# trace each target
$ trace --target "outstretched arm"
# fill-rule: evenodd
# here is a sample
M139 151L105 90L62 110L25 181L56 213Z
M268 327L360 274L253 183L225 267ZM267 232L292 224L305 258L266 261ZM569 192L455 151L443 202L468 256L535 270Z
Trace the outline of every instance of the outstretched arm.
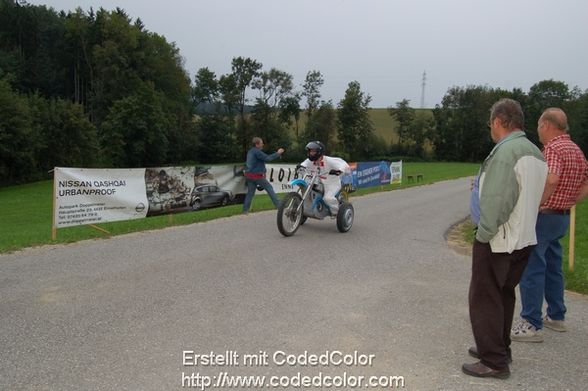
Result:
M279 148L275 153L271 154L267 154L264 152L260 150L256 150L256 156L258 159L266 162L274 160L283 154L284 150L283 148Z

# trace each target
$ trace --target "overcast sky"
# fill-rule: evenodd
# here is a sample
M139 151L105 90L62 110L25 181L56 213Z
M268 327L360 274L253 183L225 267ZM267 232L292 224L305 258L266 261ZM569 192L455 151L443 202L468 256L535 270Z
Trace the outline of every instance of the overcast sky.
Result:
M147 30L160 34L179 48L191 80L199 68L207 67L219 76L230 72L231 59L238 56L251 58L263 63L263 69L277 68L293 75L296 87L299 91L308 71L317 70L323 74L325 82L321 91L323 100L331 99L335 105L342 99L349 82L356 80L372 98L371 107L388 107L403 99L410 99L412 107L420 107L423 72L426 72L425 107L435 107L451 86L485 85L507 89L520 88L527 92L532 85L542 80L551 79L565 82L572 88L588 89L588 1L584 0L237 0L178 0L156 1L134 0L41 0L28 2L32 4L44 4L57 10L73 10L78 6L85 10L124 8L133 19L141 18Z

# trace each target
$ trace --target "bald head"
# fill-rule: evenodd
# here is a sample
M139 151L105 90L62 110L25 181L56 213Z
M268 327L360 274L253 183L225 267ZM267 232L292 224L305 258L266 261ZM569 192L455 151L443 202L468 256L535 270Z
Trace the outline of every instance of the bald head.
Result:
M547 108L540 117L540 121L546 121L553 125L557 129L563 132L568 132L568 126L567 117L565 113L562 109L558 108Z
M568 132L568 126L567 117L564 111L559 108L547 108L542 114L538 121L538 129L537 129L540 142L545 145L554 138Z

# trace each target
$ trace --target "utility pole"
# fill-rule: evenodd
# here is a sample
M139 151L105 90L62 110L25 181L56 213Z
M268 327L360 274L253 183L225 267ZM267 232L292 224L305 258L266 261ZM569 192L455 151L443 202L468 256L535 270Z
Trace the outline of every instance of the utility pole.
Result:
M426 77L426 71L423 72L422 81L421 100L420 107L421 109L424 108L425 104L425 95Z

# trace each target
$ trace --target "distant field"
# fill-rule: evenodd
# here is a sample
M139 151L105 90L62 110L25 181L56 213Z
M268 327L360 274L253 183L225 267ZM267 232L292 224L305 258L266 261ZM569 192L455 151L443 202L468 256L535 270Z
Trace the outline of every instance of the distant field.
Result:
M375 134L381 137L389 144L397 141L397 121L390 116L387 108L378 108L376 109L369 109L369 114L375 129ZM299 132L301 133L304 131L307 119L306 113L305 112L301 114L299 122ZM432 116L432 109L415 109L416 115L419 116ZM294 135L294 129L291 129L292 135Z

